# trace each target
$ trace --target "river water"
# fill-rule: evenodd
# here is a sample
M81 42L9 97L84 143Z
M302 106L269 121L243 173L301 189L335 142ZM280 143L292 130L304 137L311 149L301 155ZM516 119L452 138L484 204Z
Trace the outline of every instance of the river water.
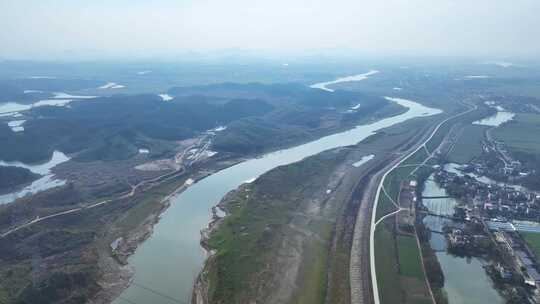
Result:
M148 288L187 303L190 298L193 284L204 263L206 256L200 245L200 230L206 226L210 219L210 211L226 193L236 188L246 181L255 178L277 166L289 164L329 149L355 144L379 130L413 118L438 114L440 110L426 107L410 100L396 99L393 101L409 109L405 113L380 120L370 124L358 126L350 130L324 137L313 142L267 154L259 158L249 160L223 170L203 179L171 199L171 205L155 228L151 237L141 245L128 261L131 266L135 268L134 283L114 303L127 303L126 299L139 303L170 304L171 300L148 290Z
M446 253L446 241L443 235L436 233L431 233L430 244L435 251L445 277L444 290L447 296L449 304L494 304L505 303L504 300L494 288L491 280L483 268L485 261L479 258L467 258L459 257ZM449 215L453 214L453 208L457 205L457 201L452 198L446 198L442 199L423 199L423 204L428 208L430 212L443 215ZM447 196L447 192L435 183L432 176L426 181L424 190L422 196ZM432 216L426 216L424 219L425 226L431 230L437 231L441 231L443 226L450 220Z
M479 175L473 172L467 173L462 171L466 166L454 163L449 163L444 165L444 170L448 172L453 173L459 176L464 176L466 175L476 180L481 183L489 185L496 185L500 187L504 187L511 188L517 191L530 192L537 193L521 185L499 182L482 175Z
M344 82L361 81L366 79L370 76L379 73L379 71L375 70L368 71L370 72L351 76L342 77L332 81L317 83L310 86L312 88L314 88L324 90L330 92L334 92L334 90L327 87L330 85L336 84Z
M18 114L18 112L26 111L36 107L47 106L65 106L70 103L74 100L81 99L90 99L97 98L97 96L88 96L72 95L62 92L53 93L54 97L51 99L40 100L31 104L22 104L15 102L10 102L0 103L0 116L13 116Z
M515 114L511 112L502 111L498 111L493 115L482 119L477 121L474 121L473 124L479 125L492 126L496 127L501 125L502 124L511 120L514 118Z
M52 168L61 163L68 161L70 158L60 151L54 151L50 160L44 163L32 164L27 164L20 162L10 162L0 161L0 166L13 166L27 169L34 173L41 175L41 177L33 182L29 185L23 188L10 193L0 195L0 204L10 203L19 198L29 195L33 195L39 192L56 187L64 185L67 181L56 179L51 170Z

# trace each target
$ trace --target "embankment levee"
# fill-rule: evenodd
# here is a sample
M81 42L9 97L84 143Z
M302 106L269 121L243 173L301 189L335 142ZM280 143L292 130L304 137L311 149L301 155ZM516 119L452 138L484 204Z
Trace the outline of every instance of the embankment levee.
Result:
M420 143L424 141L429 135L435 126L428 126L415 137L411 139L402 145L402 150L398 153L390 157L371 172L369 181L356 187L364 189L357 199L361 200L360 206L356 215L350 258L350 264L351 302L355 304L374 303L374 297L371 275L373 266L370 263L371 248L370 247L372 220L372 215L375 211L373 208L379 189L378 187L382 180L385 173L390 170L398 162L402 160L404 155L416 150Z
M379 289L378 288L377 273L375 267L375 232L376 226L378 222L377 219L377 209L379 201L379 197L386 177L395 169L421 149L426 147L433 140L436 145L433 149L432 155L427 155L425 161L420 165L424 165L427 160L432 158L444 139L435 137L441 128L442 127L447 125L450 121L461 117L476 110L478 108L476 105L464 104L468 109L464 111L448 117L435 126L428 136L417 145L415 149L412 149L401 157L394 163L389 165L387 170L383 170L385 171L379 183L375 198L373 204L370 234L370 266L373 294L373 299L375 304L380 303ZM398 210L381 217L384 218L396 214L400 210ZM438 139L441 141L437 143Z
M191 276L193 270L198 269L197 274L204 263L205 257L201 252L199 239L195 244L192 236L184 235L193 232L200 236L200 229L207 225L209 209L229 191L247 180L257 176L277 166L288 164L302 159L307 156L316 154L327 149L354 144L373 134L377 131L417 117L423 117L431 115L438 111L410 101L394 101L409 108L405 113L385 118L369 124L361 125L347 131L327 136L309 143L266 155L262 157L243 162L211 175L190 187L179 195L174 196L172 205L162 217L153 234L135 253L128 263L138 269L135 277L137 281L142 281L148 284L154 284L163 291L185 301L193 292L193 281L197 275ZM183 282L186 286L180 287L176 284L161 282L159 273L163 271L155 267L146 267L150 265L158 265L157 257L180 261L187 252L201 256L196 258L197 263L190 262L186 263L179 262L173 265L169 265L164 271L174 273L175 279L167 281ZM125 294L127 298L143 298L150 295L134 287ZM167 250L163 253L162 240L168 240L167 246L174 248L181 247L183 251L173 250ZM177 234L181 233L182 237L171 239L171 233ZM192 227L185 227L187 222L193 223ZM196 227L200 220L205 222ZM191 210L188 215L185 210ZM202 264L197 264L200 258ZM187 239L189 243L183 242Z
M419 131L396 142L392 143L393 148L388 150L393 153L385 153L373 160L361 175L357 176L354 180L355 185L349 194L350 199L344 199L347 203L347 217L352 218L362 217L356 220L357 225L348 225L349 230L339 237L341 241L348 239L346 246L351 253L347 268L350 274L350 296L354 303L371 303L372 298L369 263L369 239L371 208L376 186L381 176L381 172L390 163L396 162L396 158L408 151L416 148L418 142L425 140L433 128L432 124L426 123ZM209 303L208 292L211 289L209 275L217 265L211 250L207 250L209 254L205 264L196 281L191 300L191 304L204 304ZM209 248L205 246L206 240L213 230L218 229L222 219L214 216L209 228L203 231L203 247ZM222 211L228 200L238 191L242 191L242 187L228 193L218 206ZM349 239L343 236L355 235L356 239Z

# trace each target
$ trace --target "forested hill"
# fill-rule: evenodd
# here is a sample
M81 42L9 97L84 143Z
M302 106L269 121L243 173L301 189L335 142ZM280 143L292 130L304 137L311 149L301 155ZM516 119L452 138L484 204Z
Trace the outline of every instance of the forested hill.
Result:
M274 102L288 102L309 107L347 107L353 104L361 102L363 103L367 102L382 101L380 97L372 96L357 92L338 90L334 92L330 92L318 89L314 89L304 85L295 83L275 84L247 83L247 84L225 83L202 86L182 87L174 87L169 90L169 94L176 96L188 96L192 95L215 96L243 97L262 98Z
M14 188L31 182L39 178L39 175L33 173L28 169L10 166L5 167L0 165L0 193L10 190Z
M158 157L170 152L170 145L163 145L164 141L173 141L196 137L203 132L221 125L230 126L226 132L220 133L215 142L215 149L235 153L255 153L306 139L350 125L383 108L390 103L384 99L354 92L340 91L328 92L296 84L236 84L227 83L215 85L177 88L169 90L176 97L167 102L155 94L137 95L117 95L74 101L65 107L48 106L38 107L24 113L26 121L23 132L14 132L4 123L0 123L0 145L10 148L0 150L0 159L7 161L37 162L49 159L55 149L70 154L76 153L75 160L87 161L128 159L138 153L138 147L150 147L153 152L150 157Z
M0 142L5 149L0 150L0 159L8 161L17 160L27 162L34 162L47 159L55 149L68 153L108 146L116 146L116 152L97 155L85 155L85 159L124 159L137 152L133 144L146 138L152 139L177 140L188 138L198 133L244 117L262 115L272 110L272 106L261 100L233 99L222 104L210 103L206 97L201 101L191 98L177 99L173 102L164 102L160 97L152 95L126 96L117 96L72 102L69 107L39 107L30 111L31 118L25 124L25 132L13 133L6 124L0 124Z

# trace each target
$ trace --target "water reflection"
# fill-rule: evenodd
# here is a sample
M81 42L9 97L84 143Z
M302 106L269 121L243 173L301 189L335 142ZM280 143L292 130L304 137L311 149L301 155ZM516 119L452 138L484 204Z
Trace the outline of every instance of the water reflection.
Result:
M16 200L16 199L35 194L45 190L64 185L66 181L54 179L54 175L51 171L52 168L59 164L69 160L69 158L63 153L59 151L54 151L52 157L48 162L36 164L27 164L20 162L10 162L0 161L0 166L13 166L27 169L36 174L42 175L43 176L22 189L6 194L0 195L0 204L10 203Z
M413 118L441 113L438 109L429 108L409 100L397 99L392 101L410 109L404 113L369 124L359 126L344 132L328 136L306 144L272 153L236 165L214 174L200 181L172 199L172 204L155 228L152 236L139 247L134 255L129 258L129 264L136 269L133 281L186 302L190 299L193 283L203 264L206 256L200 245L200 230L207 225L210 218L210 209L228 192L248 180L258 176L278 166L292 163L329 149L355 144L382 129ZM122 293L121 297L141 303L167 304L171 302L133 284ZM123 300L118 300L113 303L122 304Z
M483 268L485 261L479 258L473 257L466 258L453 255L446 252L446 240L444 235L436 232L441 232L444 226L449 224L456 225L449 219L429 215L424 218L423 223L430 230L435 231L431 233L430 244L433 250L435 250L437 258L440 264L445 278L444 289L448 298L448 304L459 304L488 303L492 304L505 303L504 300L495 289L491 280ZM452 215L454 207L458 204L456 200L452 198L444 198L440 199L423 199L423 202L430 212L441 215ZM446 190L437 185L432 176L426 182L422 196L447 196Z
M515 113L508 112L502 111L498 111L497 113L493 115L483 119L474 122L472 123L477 125L496 126L494 127L499 126L504 123L509 121L512 120L515 115Z

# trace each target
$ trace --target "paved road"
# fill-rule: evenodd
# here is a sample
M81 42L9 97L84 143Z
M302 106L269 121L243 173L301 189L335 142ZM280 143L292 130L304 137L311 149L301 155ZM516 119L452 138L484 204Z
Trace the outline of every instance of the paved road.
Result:
M373 298L370 270L370 240L371 218L372 210L379 183L383 175L387 171L403 156L409 151L389 154L387 159L381 162L383 167L380 169L374 169L367 184L360 184L356 187L363 187L362 196L358 198L360 201L354 228L350 259L350 267L349 271L351 295L351 303L360 304L369 304L373 303ZM424 135L419 138L412 138L409 142L417 142L428 136L429 130L426 130ZM415 145L413 143L413 147L408 150L414 149ZM407 143L402 146L407 146Z
M467 105L471 107L465 111L447 118L438 124L427 138L414 149L404 157L398 159L387 171L385 167L384 173L378 185L373 203L373 207L371 210L370 233L369 239L370 263L370 269L373 298L373 303L378 304L380 303L380 297L377 282L375 260L375 240L374 240L376 225L382 221L381 220L377 221L376 217L376 213L380 195L382 191L383 185L386 178L393 170L402 165L402 163L421 149L426 148L425 146L434 136L437 133L441 126L450 120L464 115L477 109L477 106L473 106ZM384 217L385 218L398 213L399 209ZM367 303L365 302L350 302L354 304L359 303ZM431 158L433 154L429 154L427 159ZM426 164L425 160L422 164Z

